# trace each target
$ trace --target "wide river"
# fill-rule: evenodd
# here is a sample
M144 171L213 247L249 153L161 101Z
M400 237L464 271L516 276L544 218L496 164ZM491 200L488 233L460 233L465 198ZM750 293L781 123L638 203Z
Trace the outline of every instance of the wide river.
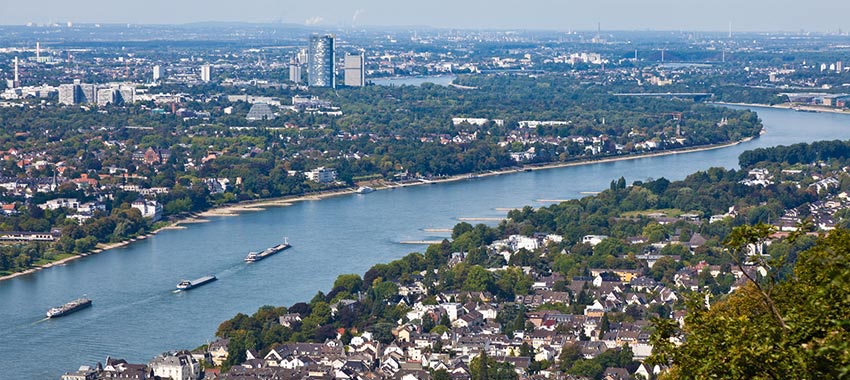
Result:
M628 182L663 177L673 180L713 166L737 167L737 154L748 149L829 139L850 139L850 117L843 115L806 113L764 108L758 110L768 132L762 137L731 148L520 173L331 198L230 217L217 217L181 230L169 230L133 244L0 283L0 368L12 379L58 379L63 372L104 360L108 355L142 363L167 350L194 348L212 339L218 324L240 312L252 314L261 305L287 305L310 298L319 290L327 291L339 273L364 273L372 264L390 261L424 247L399 244L405 240L433 240L445 236L422 231L427 228L450 228L462 217L501 217L506 213L497 209L527 205L541 206L540 199L572 199L607 188L611 180L624 176ZM83 295L93 298L93 307L59 319L44 320L45 310ZM242 261L247 252L275 245L285 236L294 247L259 263L247 264ZM174 287L182 278L192 279L209 274L216 274L220 280L188 292L174 293Z

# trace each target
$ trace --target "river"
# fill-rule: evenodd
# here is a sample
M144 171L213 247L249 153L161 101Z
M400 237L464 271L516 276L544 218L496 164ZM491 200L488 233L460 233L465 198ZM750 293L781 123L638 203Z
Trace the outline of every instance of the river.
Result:
M420 76L400 77L389 77L368 79L368 81L375 85L386 86L402 86L406 85L415 86L420 86L425 83L430 83L443 86L449 86L458 76L449 74L447 75Z
M505 175L330 198L229 217L216 217L181 230L168 230L146 240L0 283L0 368L15 379L57 379L63 372L104 360L107 355L145 363L161 351L193 348L211 340L219 323L239 312L252 313L261 305L287 305L310 298L319 290L327 291L339 273L364 273L371 265L392 260L424 247L398 244L405 240L441 239L445 235L423 232L427 228L450 228L462 217L501 217L506 213L497 209L527 205L542 206L536 200L574 198L607 188L611 180L624 176L629 182L651 178L681 179L688 174L714 166L737 167L737 154L748 149L827 139L850 139L850 118L844 115L808 113L762 108L758 110L768 132L753 141L721 149ZM44 320L44 313L47 309L84 295L93 299L93 307L59 319ZM294 247L259 263L247 264L242 261L247 252L276 244L285 236ZM182 278L191 279L214 273L220 280L191 291L176 293L172 289Z

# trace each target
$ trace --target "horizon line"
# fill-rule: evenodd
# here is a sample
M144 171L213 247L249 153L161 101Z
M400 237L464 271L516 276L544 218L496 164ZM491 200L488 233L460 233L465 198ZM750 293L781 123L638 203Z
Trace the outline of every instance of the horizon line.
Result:
M194 21L179 23L143 23L121 22L81 22L67 21L43 23L30 22L22 24L12 24L0 23L0 27L45 28L54 27L67 28L71 29L80 26L100 27L105 26L147 27L188 26L206 24L260 26L272 26L297 27L309 29L398 29L403 28L412 29L419 28L441 30L490 31L527 31L531 32L590 33L600 32L600 30L592 29L515 27L459 27L420 25L377 25L315 24L309 25L301 23L268 21L264 22L250 21L235 21L208 20L204 21ZM804 35L808 34L831 35L847 35L848 33L839 28L838 31L808 30L803 28L796 30L743 29L731 32L734 34L787 34ZM654 29L650 28L636 29L629 29L614 28L610 29L601 29L601 32L630 32L634 33L651 32L713 33L727 35L730 31L715 29L692 29L670 28Z

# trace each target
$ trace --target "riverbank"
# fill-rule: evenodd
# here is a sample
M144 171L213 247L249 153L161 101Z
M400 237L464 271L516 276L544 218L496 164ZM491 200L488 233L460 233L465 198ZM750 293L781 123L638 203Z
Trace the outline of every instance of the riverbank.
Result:
M740 103L718 102L713 102L710 104L714 104L728 106L753 107L760 108L768 108L792 110L802 112L829 113L850 115L850 110L840 109L823 106L811 105L802 105L790 103L785 103L772 105L755 103Z
M145 235L119 242L107 244L100 244L92 251L64 258L50 263L0 277L0 282L20 276L31 274L44 269L63 264L95 254L126 246L136 241L151 237L165 230L184 229L190 224L210 222L210 217L237 216L245 212L261 211L271 207L285 207L290 206L297 202L310 201L316 201L339 196L357 194L356 188L344 188L302 195L298 195L240 202L235 204L218 206L199 213L190 214L174 219L167 225L152 231ZM377 191L399 188L450 182L531 171L546 170L567 167L656 157L726 148L750 141L752 137L738 141L722 144L686 148L639 154L615 156L598 159L588 159L571 162L563 162L535 165L527 165L520 167L473 174L463 174L429 180L414 180L404 183L388 183L382 182L373 189Z

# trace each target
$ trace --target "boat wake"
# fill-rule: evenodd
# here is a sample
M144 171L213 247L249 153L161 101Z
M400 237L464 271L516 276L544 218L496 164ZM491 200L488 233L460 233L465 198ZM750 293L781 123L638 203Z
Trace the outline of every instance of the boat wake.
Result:
M42 323L50 319L46 317L45 317L41 319L31 323L27 326L34 326L38 324Z

